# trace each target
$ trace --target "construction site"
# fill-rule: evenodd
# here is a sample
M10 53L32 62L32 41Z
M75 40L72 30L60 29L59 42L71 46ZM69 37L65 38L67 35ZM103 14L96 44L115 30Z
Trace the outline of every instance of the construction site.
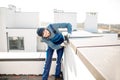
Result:
M66 45L62 59L62 76L64 78L59 80L120 80L120 24L109 24L99 23L97 22L98 16L99 16L97 12L86 12L86 17L84 22L82 23L77 23L77 13L75 12L66 12L58 10L54 10L53 12L54 16L54 23L64 23L62 22L71 23L72 25L72 33L69 38L70 43ZM42 76L44 65L46 58L46 52L47 46L36 33L37 28L41 27L46 27L46 26L51 23L41 23L39 19L40 13L38 12L28 12L16 11L16 6L12 5L7 6L9 7L0 7L0 80L42 80ZM49 75L49 80L54 80L54 76L56 64L56 60L57 56L55 51L52 59L52 63ZM67 33L66 29L60 29L63 35Z

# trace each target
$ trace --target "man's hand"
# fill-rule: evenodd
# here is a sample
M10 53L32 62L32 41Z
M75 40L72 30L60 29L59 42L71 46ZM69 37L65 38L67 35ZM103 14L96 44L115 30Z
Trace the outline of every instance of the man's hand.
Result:
M69 36L71 35L68 34L64 36L65 40L65 42L66 40L68 44L69 42Z
M59 46L63 47L66 47L65 43L64 42Z
M68 39L69 38L71 34L69 32L67 35Z

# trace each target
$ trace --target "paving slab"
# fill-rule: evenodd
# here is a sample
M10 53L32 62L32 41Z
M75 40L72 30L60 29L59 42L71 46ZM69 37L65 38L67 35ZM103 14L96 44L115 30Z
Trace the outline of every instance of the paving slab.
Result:
M16 76L12 75L2 75L1 77L0 75L0 80L42 80L42 76L37 76L39 75L35 76L37 75L14 75ZM49 76L48 80L55 80L54 76ZM58 80L62 80L64 79L60 79Z

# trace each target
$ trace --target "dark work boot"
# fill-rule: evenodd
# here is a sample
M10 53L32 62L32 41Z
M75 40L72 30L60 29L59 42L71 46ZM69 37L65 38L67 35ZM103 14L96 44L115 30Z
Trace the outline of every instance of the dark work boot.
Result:
M63 80L63 78L55 78L55 80Z
M61 71L60 76L61 77L55 77L55 80L63 80L63 73Z
M66 40L68 44L69 43L69 39L67 35L64 36L65 40L65 42Z

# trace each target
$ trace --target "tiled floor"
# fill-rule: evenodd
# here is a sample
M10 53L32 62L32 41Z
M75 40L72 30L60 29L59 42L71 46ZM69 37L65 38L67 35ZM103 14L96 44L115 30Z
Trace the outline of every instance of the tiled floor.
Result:
M0 80L42 80L42 77L40 76L33 76L35 75L28 76L20 75L22 76L12 75L7 75L3 76L4 75L0 76ZM48 80L55 80L54 77L55 76L49 76ZM63 79L58 79L61 80Z

